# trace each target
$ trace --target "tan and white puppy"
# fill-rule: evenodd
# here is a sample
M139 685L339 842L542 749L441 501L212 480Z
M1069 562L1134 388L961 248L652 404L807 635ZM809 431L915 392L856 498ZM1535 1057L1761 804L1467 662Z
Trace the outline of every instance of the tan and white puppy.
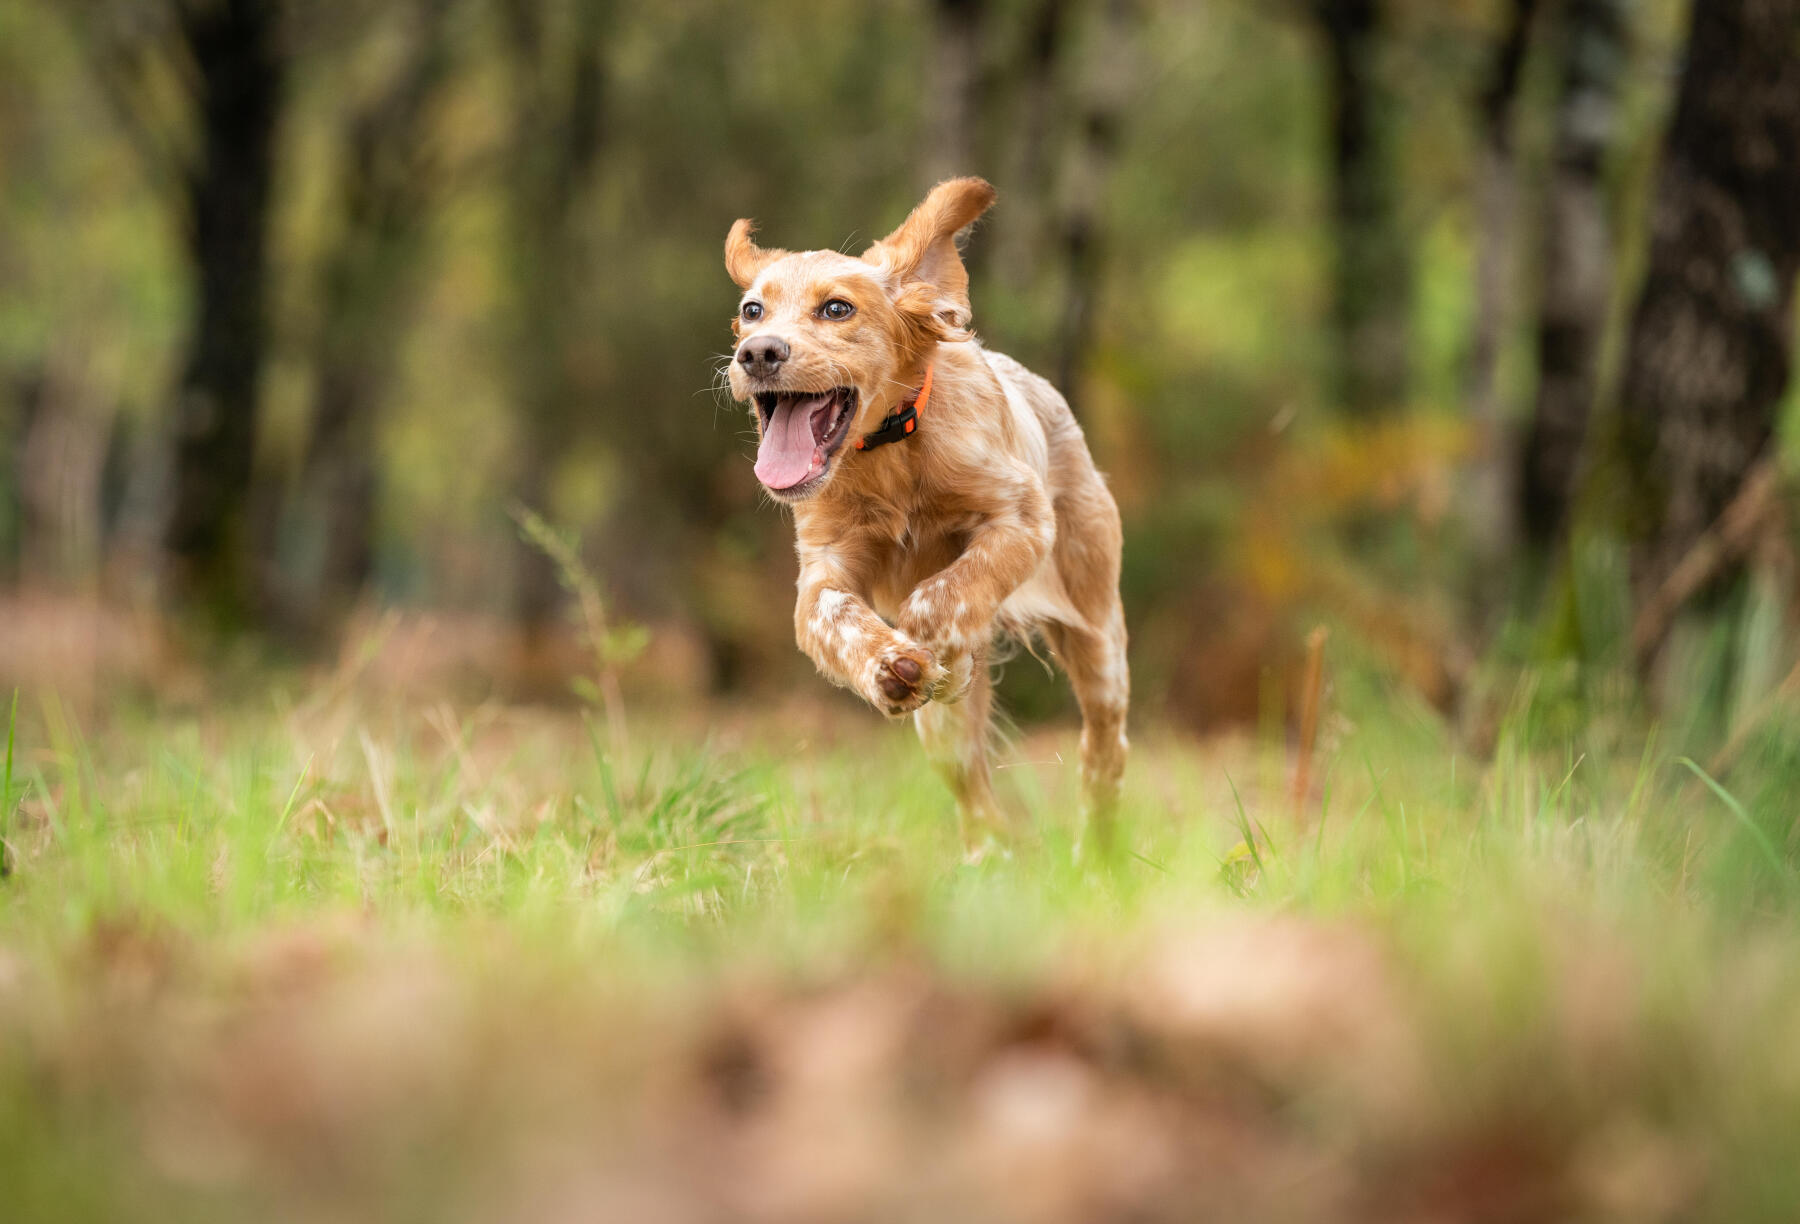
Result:
M737 220L724 244L727 270L743 292L733 328L738 340L729 375L733 395L752 407L760 437L755 472L772 497L793 505L800 567L796 624L797 643L831 682L850 688L889 717L912 713L927 753L952 786L964 815L995 817L988 762L990 695L987 656L995 636L1041 637L1072 682L1083 717L1080 766L1090 811L1110 811L1125 761L1129 684L1126 630L1118 593L1122 538L1118 511L1064 398L1049 383L970 335L971 305L956 236L991 206L995 192L983 179L963 178L939 183L898 229L857 257L824 250L789 252L755 246L751 221Z

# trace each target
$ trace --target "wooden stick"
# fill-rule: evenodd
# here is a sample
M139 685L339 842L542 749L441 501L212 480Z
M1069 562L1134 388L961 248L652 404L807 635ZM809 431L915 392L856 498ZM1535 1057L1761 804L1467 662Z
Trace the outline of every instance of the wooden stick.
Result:
M1798 661L1776 688L1764 696L1747 716L1743 718L1708 764L1707 772L1716 778L1722 778L1729 771L1752 734L1763 726L1771 716L1781 711L1800 691L1800 662Z
M1647 665L1656 652L1680 608L1728 565L1749 551L1758 531L1778 503L1779 471L1773 458L1759 461L1747 474L1739 490L1715 522L1698 539L1641 608L1633 624L1632 646L1640 665Z
M1329 631L1323 626L1316 626L1307 637L1307 659L1302 695L1300 733L1297 764L1293 782L1292 800L1297 815L1303 809L1310 788L1312 760L1317 733L1321 691L1323 651Z

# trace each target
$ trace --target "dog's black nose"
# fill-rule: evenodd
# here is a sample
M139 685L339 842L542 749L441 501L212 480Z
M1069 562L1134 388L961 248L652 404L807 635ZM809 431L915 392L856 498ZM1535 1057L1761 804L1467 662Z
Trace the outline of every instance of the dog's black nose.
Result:
M790 354L789 346L779 337L767 335L758 335L745 340L738 348L736 358L747 373L766 377L774 374Z

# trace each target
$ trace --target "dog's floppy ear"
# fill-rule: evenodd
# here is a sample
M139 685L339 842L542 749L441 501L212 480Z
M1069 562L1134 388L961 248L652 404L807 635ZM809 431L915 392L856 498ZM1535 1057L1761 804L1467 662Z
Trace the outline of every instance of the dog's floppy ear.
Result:
M749 218L736 220L727 237L724 250L727 272L741 289L748 289L765 266L787 254L785 250L761 248L751 239L756 226Z
M969 280L954 239L957 233L975 221L994 203L996 192L984 179L968 177L947 180L938 184L893 233L871 246L862 259L887 269L904 295L913 284L926 286L932 318L947 334L959 331L970 322Z

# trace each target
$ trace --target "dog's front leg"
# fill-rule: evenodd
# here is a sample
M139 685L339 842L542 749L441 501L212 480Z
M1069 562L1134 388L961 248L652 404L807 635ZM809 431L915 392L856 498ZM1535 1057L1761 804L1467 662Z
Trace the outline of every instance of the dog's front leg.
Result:
M889 626L859 595L853 593L856 585L849 576L828 565L803 563L795 618L797 642L828 680L854 691L887 716L898 717L918 708L941 688L948 674L933 652L913 638Z
M1049 500L1036 480L1024 474L997 486L1012 493L1008 501L992 509L985 525L974 534L958 559L913 589L896 620L901 630L931 649L952 673L949 689L958 694L967 686L972 653L989 639L1001 604L1038 569L1054 543L1054 517Z

